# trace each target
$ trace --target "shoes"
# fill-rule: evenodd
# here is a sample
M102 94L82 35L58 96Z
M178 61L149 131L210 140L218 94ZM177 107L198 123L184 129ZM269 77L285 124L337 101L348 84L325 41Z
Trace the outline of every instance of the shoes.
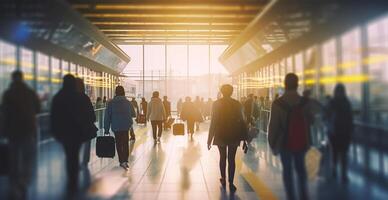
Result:
M229 183L229 189L231 193L235 193L237 189L233 183Z
M226 187L226 180L224 178L220 178L220 182L223 189L227 188Z
M135 141L137 139L135 137L131 137L130 140L131 141Z
M120 164L120 167L124 168L126 170L130 169L129 168L129 166L127 162L124 162Z
M161 142L160 137L157 139L157 143L160 143Z

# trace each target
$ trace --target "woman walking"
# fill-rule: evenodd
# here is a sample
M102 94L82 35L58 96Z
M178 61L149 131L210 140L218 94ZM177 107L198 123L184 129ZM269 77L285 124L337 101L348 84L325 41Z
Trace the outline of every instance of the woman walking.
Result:
M195 131L195 122L197 122L201 121L202 117L200 112L194 102L192 102L190 97L186 97L185 100L185 101L182 106L182 110L180 118L185 121L187 122L187 133L190 134L191 138L192 138Z
M154 91L152 95L152 97L148 105L147 112L147 121L151 121L153 137L155 144L160 143L160 139L162 134L162 124L166 119L166 112L162 101L159 97L159 93L158 91Z
M347 154L349 147L353 130L354 129L353 122L352 110L351 105L347 97L345 88L343 84L337 84L334 91L334 97L329 103L328 115L329 123L329 139L332 146L333 170L332 168L333 177L336 178L337 174L337 165L339 165L341 169L341 178L344 183L347 183L348 179L347 174Z
M128 166L129 148L129 138L128 131L132 128L133 122L132 118L136 116L133 108L131 102L127 100L123 86L117 86L115 90L115 96L112 100L108 102L107 107L105 113L105 124L104 126L105 130L105 134L110 135L109 131L110 129L114 132L116 144L116 149L117 149L120 166L126 170L130 167Z
M226 161L228 161L228 179L230 192L234 193L236 189L235 185L233 184L235 171L235 159L237 148L240 144L241 141L244 141L244 147L246 147L247 129L244 119L242 105L236 100L231 98L233 91L233 87L228 84L221 86L222 98L214 102L207 144L210 151L211 145L217 145L220 155L219 167L221 175L220 182L223 188L226 188Z

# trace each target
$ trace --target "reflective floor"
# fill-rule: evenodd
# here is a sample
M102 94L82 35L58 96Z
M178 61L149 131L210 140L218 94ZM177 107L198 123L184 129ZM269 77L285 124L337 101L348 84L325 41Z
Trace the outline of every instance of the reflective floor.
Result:
M210 199L285 199L281 176L281 169L280 164L276 157L272 156L268 148L265 135L261 135L251 144L248 154L244 154L240 148L237 154L237 167L235 181L237 192L232 196L228 190L224 191L219 187L218 150L214 147L208 152L206 145L208 122L201 124L200 129L191 141L187 136L173 136L170 130L164 132L161 144L154 145L149 127L136 127L137 142L130 144L130 171L125 171L118 166L117 158L113 159L100 159L95 156L92 148L92 157L87 170L85 167L80 174L84 192L80 192L75 199L185 199L205 200ZM313 180L309 182L310 199L388 199L388 189L370 180L364 175L350 168L349 175L350 180L347 185L343 185L339 182L329 177L324 164L320 174ZM41 144L37 174L34 183L30 189L30 199L70 199L65 191L64 158L61 147L54 141L48 141L44 144ZM8 190L6 177L0 177L0 199L7 199L6 194Z

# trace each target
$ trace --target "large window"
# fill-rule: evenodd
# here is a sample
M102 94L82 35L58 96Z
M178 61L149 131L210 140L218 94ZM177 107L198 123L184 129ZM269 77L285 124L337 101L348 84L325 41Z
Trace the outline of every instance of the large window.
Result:
M388 57L386 49L388 48L388 16L371 23L367 28L368 30L368 45L369 58L365 60L366 64L369 64L369 79L370 77L369 88L370 93L369 96L369 112L370 122L380 125L388 126L388 94L387 90L388 84Z
M34 87L34 67L33 52L25 48L21 48L20 51L21 60L20 63L20 70L24 73L24 77L26 82L30 87Z
M51 75L52 91L52 95L56 94L59 90L61 88L62 80L62 73L60 65L60 60L54 57L52 57L51 58L52 76Z
M299 79L299 83L298 92L302 93L304 89L304 76L303 71L304 67L303 58L303 53L299 53L295 55L295 73L298 75Z
M49 57L41 53L37 53L37 78L36 76L37 84L37 91L36 91L41 101L42 109L43 111L47 111L49 109L50 89L50 83L49 79L50 75L49 70Z
M346 87L349 98L351 102L357 118L361 112L361 99L362 89L361 84L363 80L361 70L361 54L360 29L356 28L348 32L341 37L342 55L342 62L339 66L342 72L342 75L339 81L344 83Z
M10 83L10 77L11 73L15 70L16 66L16 48L12 45L7 43L0 40L0 97L1 97L3 93L8 87ZM1 102L1 98L0 98L0 104Z
M336 41L335 39L331 39L323 44L322 47L322 67L321 65L319 69L320 71L320 89L321 89L320 93L321 97L328 96L332 96L333 94L334 87L337 82L337 64Z

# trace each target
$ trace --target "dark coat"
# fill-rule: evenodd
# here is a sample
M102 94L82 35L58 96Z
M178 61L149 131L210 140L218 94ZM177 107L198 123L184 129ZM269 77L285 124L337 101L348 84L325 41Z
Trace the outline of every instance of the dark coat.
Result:
M3 100L3 105L2 105L4 121L4 128L5 134L9 139L13 140L17 140L25 138L36 137L36 114L38 114L40 110L40 103L38 98L35 92L31 89L23 82L17 82L11 84L10 88L4 93Z
M222 145L220 146L229 145L239 145L240 141L247 139L247 128L246 124L244 120L243 111L242 105L238 101L231 98L224 97L214 102L213 105L211 121L209 132L208 140L208 144L211 144L213 140L213 145Z
M329 125L329 137L333 146L340 149L347 149L350 143L352 134L354 129L353 120L352 110L351 105L347 98L335 98L329 102L329 107L328 111Z
M52 102L51 113L51 129L54 136L58 141L62 143L67 144L74 142L83 142L81 137L82 131L85 127L95 122L96 118L91 101L87 95L79 93L74 90L63 88L55 95Z
M196 107L195 103L191 102L184 102L182 106L182 110L180 116L181 119L187 121L198 121L196 122L202 121L202 117L200 112L198 108Z

